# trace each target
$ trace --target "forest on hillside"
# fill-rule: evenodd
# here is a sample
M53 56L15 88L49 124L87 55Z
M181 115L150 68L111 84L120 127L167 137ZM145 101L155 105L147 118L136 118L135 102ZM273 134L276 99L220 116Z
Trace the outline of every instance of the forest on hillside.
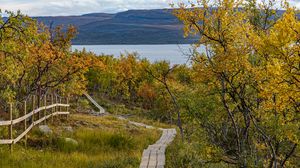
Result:
M44 23L45 25L54 27L60 25L74 25L78 29L79 33L72 41L72 45L96 45L119 44L190 44L196 41L198 37L185 38L183 37L182 24L172 13L172 9L153 9L151 10L130 10L113 14L101 13L94 13L75 16L33 17L38 21Z
M209 3L205 0L201 0L196 3L174 5L175 9L173 13L184 25L183 30L185 36L199 36L198 42L192 45L195 49L191 56L192 65L171 65L166 61L152 63L145 59L139 59L136 53L126 53L119 58L105 55L97 55L91 52L70 50L71 41L77 34L76 29L71 26L66 31L60 26L54 29L50 29L34 20L20 13L6 12L10 16L6 19L0 19L0 105L4 112L8 107L8 103L20 102L32 94L43 94L54 90L60 94L70 96L73 102L86 91L95 95L102 99L121 104L131 109L140 108L140 113L152 119L171 124L176 124L180 133L174 144L168 149L169 167L300 167L300 151L299 147L300 131L300 23L297 17L298 11L287 2L283 1L268 0L260 3L255 0L222 0ZM206 52L200 54L196 49L201 45L206 46ZM286 11L281 15L277 15L276 7Z

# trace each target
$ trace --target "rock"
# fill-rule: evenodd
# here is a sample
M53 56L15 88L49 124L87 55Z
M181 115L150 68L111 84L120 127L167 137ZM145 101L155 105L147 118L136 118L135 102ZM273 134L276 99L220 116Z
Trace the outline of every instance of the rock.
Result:
M68 143L69 143L76 146L78 145L78 143L75 139L69 138L65 138L65 142Z
M90 115L97 116L103 116L107 115L107 113L103 113L92 111L94 112L90 112Z
M63 127L64 129L65 130L68 132L72 132L70 133L74 132L73 128L70 126L67 126Z
M123 114L119 116L123 117L121 118L127 119L132 116L134 115L132 114Z
M41 132L45 134L51 134L52 132L52 130L47 126L49 125L41 125L38 127Z

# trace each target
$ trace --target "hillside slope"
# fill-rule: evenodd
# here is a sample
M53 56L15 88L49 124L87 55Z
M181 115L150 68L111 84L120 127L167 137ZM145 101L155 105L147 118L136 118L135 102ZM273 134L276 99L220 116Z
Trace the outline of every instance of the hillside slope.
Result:
M49 121L47 123L52 130L50 133L46 134L42 132L36 127L28 134L27 147L23 144L24 140L23 138L20 143L15 144L13 148L13 153L10 153L7 146L0 146L0 155L1 159L0 164L0 168L14 168L18 167L27 168L40 167L55 168L59 167L70 168L96 167L107 168L111 168L115 167L122 168L131 168L138 167L141 161L142 153L145 148L154 143L159 139L161 133L158 130L139 127L133 125L124 120L120 120L113 116L107 116L97 117L81 113L73 113L68 120L61 118L55 117L53 122ZM4 132L3 131L0 127L0 132Z
M79 16L68 16L46 17L36 17L37 20L47 25L53 24L53 26L64 24L65 26L71 24L76 26L79 32L78 36L73 40L73 44L82 44L80 45L89 44L185 44L194 42L196 38L194 39L185 39L183 36L182 26L175 16L172 15L171 10L159 9L155 10L131 10L114 14L97 13L87 14Z

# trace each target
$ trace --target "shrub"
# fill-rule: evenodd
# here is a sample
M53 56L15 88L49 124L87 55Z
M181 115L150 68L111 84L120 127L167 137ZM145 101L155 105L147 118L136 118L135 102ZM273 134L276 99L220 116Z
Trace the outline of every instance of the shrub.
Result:
M56 148L60 151L69 153L77 150L78 144L71 141L67 141L67 139L65 138L57 138L55 142L55 144Z
M125 134L114 134L109 137L107 142L109 146L113 148L118 150L125 149L130 149L134 146L133 139L132 137L124 135Z

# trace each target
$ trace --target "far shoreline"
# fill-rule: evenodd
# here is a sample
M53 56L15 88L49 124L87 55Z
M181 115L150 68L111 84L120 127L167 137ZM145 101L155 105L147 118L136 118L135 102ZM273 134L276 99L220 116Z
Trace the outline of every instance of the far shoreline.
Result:
M104 45L102 46L106 45L110 45L110 46L114 45L118 46L116 45L192 45L195 43L180 43L182 44L174 43L166 43L158 44L154 43L150 44L131 44L123 43L117 44L113 43L115 44L72 44L72 46L89 46Z

